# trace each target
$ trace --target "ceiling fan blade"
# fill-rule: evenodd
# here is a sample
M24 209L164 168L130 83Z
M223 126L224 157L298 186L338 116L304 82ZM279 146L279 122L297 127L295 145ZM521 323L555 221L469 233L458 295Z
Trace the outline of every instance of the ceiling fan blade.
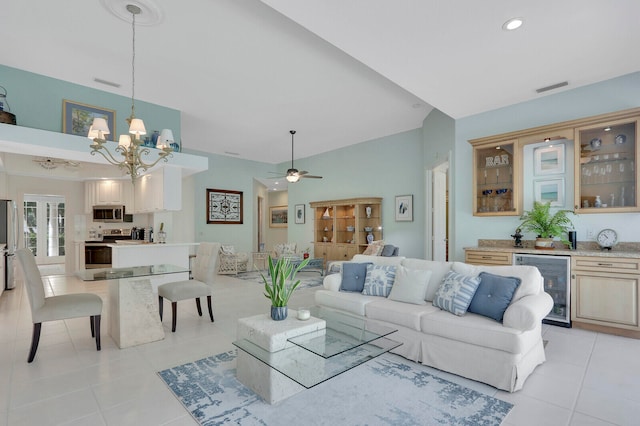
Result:
M305 175L300 175L300 178L307 178L320 179L324 178L322 176L318 176L314 175L304 174Z
M281 174L277 176L270 176L266 178L268 179L282 179L286 178L287 175L283 175Z

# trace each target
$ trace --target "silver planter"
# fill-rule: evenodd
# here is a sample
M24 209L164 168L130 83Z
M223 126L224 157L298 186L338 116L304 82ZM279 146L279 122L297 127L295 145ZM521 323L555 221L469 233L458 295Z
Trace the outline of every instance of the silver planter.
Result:
M281 307L277 307L271 306L271 318L276 321L280 321L286 319L288 313L287 306Z

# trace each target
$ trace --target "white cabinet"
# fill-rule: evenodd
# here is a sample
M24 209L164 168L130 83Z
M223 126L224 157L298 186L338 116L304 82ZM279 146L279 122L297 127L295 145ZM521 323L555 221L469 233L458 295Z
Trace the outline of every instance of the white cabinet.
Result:
M135 213L148 213L160 211L177 211L181 210L182 177L180 169L169 167L164 167L140 177L136 182L134 190L135 200Z
M133 210L133 188L130 180L100 180L96 181L85 181L85 212L89 215L92 211L92 207L96 205L124 205L129 212Z

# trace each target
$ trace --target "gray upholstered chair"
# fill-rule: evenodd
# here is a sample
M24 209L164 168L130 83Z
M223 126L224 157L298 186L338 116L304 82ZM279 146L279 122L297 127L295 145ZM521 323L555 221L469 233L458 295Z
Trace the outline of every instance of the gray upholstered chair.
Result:
M210 319L214 322L211 298L212 292L212 286L217 268L218 258L220 247L220 243L211 243L203 242L199 244L194 262L193 273L193 279L182 281L166 283L158 286L159 308L160 319L162 322L163 314L163 302L165 298L172 302L172 332L175 332L177 320L177 302L195 298L198 315L202 317L202 311L200 301L200 297L206 297Z
M97 351L101 350L100 337L100 324L103 300L97 295L88 293L82 293L45 297L44 287L41 275L32 252L28 249L23 249L16 250L16 255L23 271L25 287L27 292L31 309L32 319L34 325L30 352L28 358L29 364L33 361L39 344L42 322L84 317L89 316L92 337L95 337Z

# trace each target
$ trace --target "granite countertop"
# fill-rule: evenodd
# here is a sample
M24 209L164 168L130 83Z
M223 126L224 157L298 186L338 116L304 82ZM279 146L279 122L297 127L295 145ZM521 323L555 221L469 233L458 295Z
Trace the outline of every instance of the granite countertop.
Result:
M523 240L523 248L517 248L513 246L513 240L478 240L478 246L472 247L465 247L464 250L478 250L490 252L505 252L531 254L548 255L582 256L628 258L640 258L640 243L620 243L613 247L611 251L607 250L601 250L596 242L578 242L578 246L576 250L572 250L564 248L559 248L551 250L535 249L533 240Z

